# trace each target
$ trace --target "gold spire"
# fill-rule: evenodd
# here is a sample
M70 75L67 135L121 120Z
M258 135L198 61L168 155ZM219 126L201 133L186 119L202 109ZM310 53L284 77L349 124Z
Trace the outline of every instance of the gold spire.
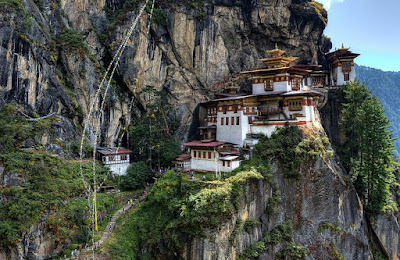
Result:
M267 51L270 55L271 53L272 58L277 58L283 56L281 55L285 53L285 51L279 49L277 43L275 45L275 49Z
M241 88L240 87L234 84L234 79L232 78L230 82L226 85L225 89L229 91L230 94L234 94L238 92L237 91Z
M341 50L348 50L351 48L348 48L344 47L344 46L343 42L341 48L338 49Z

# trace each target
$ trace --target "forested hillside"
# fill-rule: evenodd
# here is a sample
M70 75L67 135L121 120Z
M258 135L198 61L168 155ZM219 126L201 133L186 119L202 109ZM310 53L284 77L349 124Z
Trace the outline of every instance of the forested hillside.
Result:
M380 100L384 106L387 115L391 121L391 124L394 131L394 135L397 139L395 142L395 146L398 153L400 153L400 107L398 103L400 95L400 72L383 71L378 69L362 66L356 65L356 73L357 77L361 82L365 82L367 86Z

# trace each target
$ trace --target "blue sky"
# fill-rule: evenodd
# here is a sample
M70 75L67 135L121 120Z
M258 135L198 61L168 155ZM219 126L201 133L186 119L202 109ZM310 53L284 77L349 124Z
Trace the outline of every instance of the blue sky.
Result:
M351 47L351 51L362 54L355 60L358 64L381 69L383 70L400 71L400 0L316 0L323 4L328 11L328 25L323 34L331 38L333 44L333 48L340 47L343 43L345 47Z

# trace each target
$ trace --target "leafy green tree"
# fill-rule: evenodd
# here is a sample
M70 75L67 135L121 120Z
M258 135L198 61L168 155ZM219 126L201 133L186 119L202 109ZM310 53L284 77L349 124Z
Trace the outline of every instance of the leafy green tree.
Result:
M151 168L155 164L165 166L169 166L174 158L176 158L180 151L179 143L175 141L173 135L177 128L176 119L167 116L172 111L172 107L169 103L166 93L162 91L160 92L155 91L153 86L147 86L143 92L144 96L147 101L146 111L130 128L130 139L131 147L137 160L147 161Z
M390 188L394 181L394 176L389 167L392 162L391 159L392 150L394 149L393 144L392 131L388 131L389 125L389 121L385 115L382 105L376 96L366 99L359 109L356 115L356 124L358 128L359 140L359 151L354 169L354 171L357 175L356 187L361 191L362 196L366 202L368 210L373 213L378 213L383 210L389 201L391 195Z
M395 180L393 173L389 168L392 162L392 156L393 144L392 131L388 130L389 126L389 121L385 115L382 105L376 96L370 97L370 92L364 85L357 81L347 85L344 89L346 104L344 104L342 123L345 129L346 137L345 152L343 156L346 168L351 172L352 179L358 193L366 205L369 212L375 214L384 211L391 200L391 195L390 188L394 184Z
M342 112L343 116L341 122L343 126L346 137L346 144L343 149L342 162L346 170L350 171L353 162L358 153L359 147L359 141L358 128L355 116L360 107L366 99L370 96L371 92L362 84L357 80L350 83L343 88L344 93L346 102L343 105L344 108Z
M301 162L300 158L296 152L296 148L302 140L302 135L301 131L298 127L286 125L283 129L282 127L272 134L270 138L263 136L259 138L259 142L255 148L255 156L260 158L264 160L269 160L273 158L277 159L283 172L287 178L298 178L300 170Z
M130 167L129 167L127 171L127 175L123 177L123 179L121 183L121 187L126 190L132 190L141 186L145 182L149 179L149 175L150 171L148 166L147 166L145 162L141 161L135 163Z

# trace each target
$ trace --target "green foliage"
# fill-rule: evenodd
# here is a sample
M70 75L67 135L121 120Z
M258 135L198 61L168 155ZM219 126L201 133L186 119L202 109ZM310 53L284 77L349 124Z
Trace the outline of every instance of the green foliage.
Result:
M247 219L244 225L244 230L248 233L252 232L254 228L255 227L260 225L262 224L258 221L253 219Z
M161 166L170 166L172 162L178 155L180 151L180 144L173 139L174 133L177 129L176 119L172 118L168 118L168 113L172 111L172 107L169 103L166 93L162 92L156 92L152 86L147 86L144 92L148 102L147 106L148 112L147 114L143 114L130 128L130 139L131 147L137 160L148 161L150 157L153 166L155 162Z
M326 230L331 230L337 233L341 232L342 230L338 225L338 227L333 224L329 222L324 222L320 224L318 228L318 232L322 232L321 233L325 231Z
M300 245L293 242L288 242L286 243L285 243L283 248L277 253L276 259L280 259L284 260L287 259L294 259L292 260L299 259L305 259L305 258L307 255L307 251Z
M122 189L127 190L133 190L142 186L144 182L146 182L149 178L150 170L146 163L142 161L138 161L140 162L136 162L131 166L129 167L127 171L127 175L122 177L121 185Z
M79 50L83 52L88 53L88 48L84 41L83 37L76 31L72 29L68 30L65 30L60 33L58 41L59 43L64 45L72 49L74 49Z
M171 253L171 257L174 257L174 253L178 253L186 242L195 236L203 235L206 229L218 229L222 223L230 218L235 209L234 205L235 201L241 192L241 185L247 182L254 182L263 179L261 174L253 171L243 172L229 178L224 182L203 183L203 182L190 181L170 170L154 184L146 199L124 226L121 233L118 238L118 245L114 244L111 246L112 252L116 258L123 259L131 258L138 259L142 257L140 249L146 246L154 256L161 253L160 248ZM238 219L237 224L236 235L240 233L242 223ZM235 233L231 237L234 240Z
M389 121L384 114L383 108L376 96L370 96L370 91L363 85L357 81L348 84L344 89L345 100L342 123L345 129L347 141L346 144L347 148L343 156L344 161L351 173L353 182L360 196L366 205L368 211L372 214L377 214L388 209L387 206L393 209L392 201L391 186L396 182L393 173L389 168L392 162L392 157L393 143L392 132L388 130L389 126Z
M342 112L343 116L340 123L343 125L346 136L346 144L343 155L341 155L344 167L349 171L352 167L359 150L359 142L358 131L356 121L356 116L361 105L370 95L371 93L367 88L358 81L348 83L343 89L345 102L343 105L344 108Z
M111 33L115 28L115 26L127 20L127 16L129 12L135 11L138 10L140 2L139 0L125 0L123 4L122 8L118 9L115 13L112 13L105 4L104 9L110 21L109 25L108 26L108 32Z
M163 26L167 26L168 24L168 18L166 13L164 9L156 8L153 11L153 19L154 23Z
M296 152L296 148L302 140L302 136L301 131L298 127L288 126L283 127L285 128L281 128L272 134L270 138L266 136L262 136L259 140L259 142L256 146L256 156L263 160L267 160L276 159L286 178L298 178L300 170L301 160Z
M22 232L26 232L32 224L40 219L44 212L62 210L66 207L75 207L75 201L65 204L65 202L81 195L84 191L83 184L79 172L79 163L73 163L63 162L58 158L44 153L22 152L14 152L0 155L0 162L5 166L5 172L18 174L18 177L24 180L21 186L15 186L8 188L4 188L0 190L0 195L9 198L0 205L0 244L7 245L12 241L16 241ZM57 228L60 232L67 230L67 221L53 221L51 216L49 222L53 224L58 224ZM102 179L108 172L103 168L98 166L97 173L97 178ZM84 168L84 173L86 177L90 176L92 168L91 164L87 164ZM73 217L71 212L71 217L76 225L78 217Z
M282 199L281 198L281 194L279 189L275 186L274 186L272 191L272 195L269 200L268 203L267 207L266 212L270 215L276 212L278 204L280 203Z
M330 145L329 138L325 136L320 132L312 134L306 136L299 144L296 148L296 153L306 160L315 160L318 156L322 156L322 158L327 159L331 158L333 155L333 151L331 150L327 150L327 146L329 146Z
M314 10L315 10L322 21L323 21L326 25L328 21L327 16L327 12L321 3L313 1L309 2L309 3Z
M383 105L385 109L385 113L391 121L393 132L393 136L400 137L400 106L398 106L398 101L397 97L400 96L400 88L398 87L400 84L400 72L384 71L377 69L361 66L355 65L355 69L357 72L357 76L360 81L367 83L367 87L378 97L380 101ZM400 138L394 141L397 151L398 155L400 152Z
M243 257L247 258L248 259L254 259L258 257L259 257L260 253L266 249L266 248L265 244L261 241L256 241L247 248L246 249L243 253Z
M261 173L265 180L267 180L271 185L272 181L272 170L267 160L262 160L262 159L254 156L251 160L242 161L241 165L232 172L235 174L244 171L255 171Z
M83 155L84 157L89 158L87 157L92 157L94 148L91 146L85 141L84 141L82 149ZM79 157L80 151L80 143L75 143L75 142L71 144L71 149L73 154L77 157Z
M338 252L336 247L334 243L332 241L330 244L332 256L333 256L335 260L344 260L344 256Z
M7 6L12 8L18 11L24 8L25 6L24 2L19 0L0 0L0 7L3 8Z
M237 237L241 232L242 234L243 226L242 227L243 220L240 218L239 217L236 221L234 229L231 234L229 238L229 240L231 243L235 243Z
M242 256L246 259L254 259L258 257L262 252L266 250L270 247L283 243L282 247L277 254L276 259L304 259L307 255L307 251L300 245L293 242L293 236L294 230L291 221L287 221L277 226L269 232L264 233L262 240L256 242L251 245L243 252Z
M25 141L29 139L32 140L37 136L42 136L45 131L51 132L51 124L56 117L51 117L44 119L36 121L27 121L18 111L16 105L6 104L0 111L0 152L11 152L15 151L22 146Z

